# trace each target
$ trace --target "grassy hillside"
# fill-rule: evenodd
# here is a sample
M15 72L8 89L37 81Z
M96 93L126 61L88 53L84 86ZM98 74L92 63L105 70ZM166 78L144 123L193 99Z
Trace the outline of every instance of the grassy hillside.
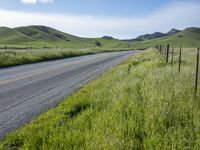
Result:
M136 37L138 38L126 40L124 41L135 42L136 42L148 40L156 39L164 37L173 35L182 31L175 29L171 29L170 31L166 33L156 32L151 34L147 34Z
M187 28L181 32L168 36L161 38L151 40L147 40L139 42L131 42L134 46L136 48L148 48L155 45L166 44L171 44L169 45L177 47L181 45L184 47L200 47L200 28Z
M199 92L196 100L194 97L195 60L196 56L196 51L192 49L183 49L183 61L181 74L178 73L178 65L176 60L178 60L178 52L175 53L175 63L172 68L171 64L165 65L163 56L155 50L150 50L133 57L104 74L95 81L85 86L77 93L69 97L56 108L50 110L34 120L29 124L17 131L8 135L0 144L0 149L57 149L149 149L164 149L168 150L175 149L199 149L200 145L200 135L199 131L200 127L200 101Z
M143 41L143 40L147 40L159 38L166 36L164 33L156 32L157 33L149 34L142 35L136 38L137 39Z
M16 48L14 47L26 48L27 46L31 48L44 48L42 47L51 48L80 48L97 47L96 43L97 41L101 43L100 47L107 48L121 47L126 48L130 45L126 42L123 42L119 40L113 39L107 39L101 38L97 39L87 38L83 38L64 33L64 32L59 31L49 27L41 26L29 26L25 27L11 28L1 27L0 30L0 48L5 48L6 44L8 48Z

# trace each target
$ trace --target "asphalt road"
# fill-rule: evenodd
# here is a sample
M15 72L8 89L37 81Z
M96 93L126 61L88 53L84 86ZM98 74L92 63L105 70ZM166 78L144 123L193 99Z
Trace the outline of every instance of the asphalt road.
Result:
M53 61L32 64L15 67L10 68L0 69L0 139L2 139L5 135L7 133L14 130L27 123L32 119L42 113L46 111L51 107L55 107L62 99L81 87L84 84L93 79L94 79L109 68L117 64L118 64L129 56L137 53L137 51L130 51L128 52L118 52L104 53L71 58Z

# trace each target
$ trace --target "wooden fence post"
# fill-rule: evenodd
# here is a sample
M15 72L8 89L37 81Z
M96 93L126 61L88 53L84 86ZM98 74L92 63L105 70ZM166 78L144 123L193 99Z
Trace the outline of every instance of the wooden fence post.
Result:
M160 44L160 54L162 51L162 46Z
M197 95L198 87L198 83L199 69L199 47L197 50L197 56L196 69L196 74L195 87L195 98Z
M167 44L166 51L166 64L168 64L169 56L169 44Z
M172 55L171 64L173 67L174 59L174 46L172 49Z
M182 47L180 45L179 58L179 66L178 71L180 74L181 70L181 65L182 53Z

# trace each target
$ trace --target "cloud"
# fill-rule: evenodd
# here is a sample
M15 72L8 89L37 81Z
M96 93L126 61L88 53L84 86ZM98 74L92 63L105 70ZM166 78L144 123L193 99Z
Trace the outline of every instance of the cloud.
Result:
M54 14L34 12L20 12L16 11L0 10L0 17L1 19L0 26L6 26L11 27L31 25L43 25L50 26L57 29L61 30L65 32L80 36L87 37L100 37L105 35L109 35L113 36L117 38L133 38L139 35L147 33L151 33L157 31L162 32L166 32L172 28L184 29L184 28L193 26L200 27L200 18L199 20L200 12L200 2L187 2L174 2L167 5L155 11L150 14L140 17L135 16L131 17L107 17L91 16L87 16L64 14Z
M38 1L36 0L21 0L22 3L29 4L34 4Z
M46 3L52 3L54 1L52 0L21 0L22 3L29 4L36 4L37 2Z

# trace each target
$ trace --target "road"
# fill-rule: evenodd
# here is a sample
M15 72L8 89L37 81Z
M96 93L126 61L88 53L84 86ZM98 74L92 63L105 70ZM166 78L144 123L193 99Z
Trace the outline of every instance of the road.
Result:
M88 82L94 79L109 68L117 64L118 64L129 56L137 53L137 51L129 51L127 52L114 52L83 56L59 60L25 65L15 67L0 69L0 139L2 139L5 135L7 133L14 130L27 123L32 119L36 117L40 114L48 110L49 108L57 106L60 101L73 92L79 89L83 85Z

